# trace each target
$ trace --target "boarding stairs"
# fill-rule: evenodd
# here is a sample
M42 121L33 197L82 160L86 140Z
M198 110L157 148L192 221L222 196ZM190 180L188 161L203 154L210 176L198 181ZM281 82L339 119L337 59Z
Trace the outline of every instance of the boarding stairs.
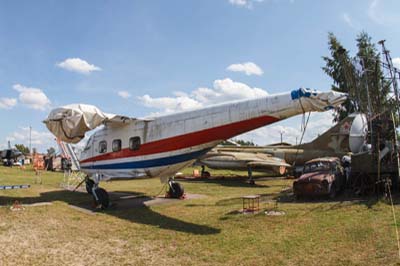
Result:
M66 169L64 169L64 175L63 182L59 185L62 187L68 190L75 190L79 184L81 184L85 178L85 174L84 173L80 171L80 166L78 158L71 144L69 143L62 142L61 140L57 139L57 143L62 157L70 162L70 168Z

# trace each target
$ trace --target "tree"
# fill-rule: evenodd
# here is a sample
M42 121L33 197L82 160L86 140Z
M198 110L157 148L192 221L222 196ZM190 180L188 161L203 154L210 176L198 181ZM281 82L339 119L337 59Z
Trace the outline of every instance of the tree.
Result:
M16 144L15 146L17 150L18 150L25 155L28 155L30 152L29 148L25 146L22 144Z
M350 57L348 50L346 50L333 33L328 33L328 42L330 53L330 57L323 57L325 64L323 71L333 79L332 90L342 92L348 93L349 97L335 113L334 121L337 122L345 118L351 113L356 111L364 113L373 113L378 114L389 108L391 104L388 95L390 91L390 84L384 78L379 54L376 47L368 33L362 32L357 36L356 42L358 50L356 56Z
M256 146L253 141L237 140L236 139L236 143L237 143L242 146Z
M232 141L224 141L220 144L223 146L236 146L235 143L241 146L256 146L253 141L248 141L242 140L238 139L240 140L233 139Z

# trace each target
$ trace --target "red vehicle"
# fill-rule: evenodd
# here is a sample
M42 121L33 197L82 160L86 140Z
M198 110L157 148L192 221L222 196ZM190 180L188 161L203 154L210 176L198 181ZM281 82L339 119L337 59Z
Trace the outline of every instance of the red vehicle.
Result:
M306 162L303 169L303 173L293 184L293 191L296 196L316 196L329 195L329 197L334 198L337 194L345 188L346 180L343 167L341 165L340 159L336 157L324 157L311 160Z

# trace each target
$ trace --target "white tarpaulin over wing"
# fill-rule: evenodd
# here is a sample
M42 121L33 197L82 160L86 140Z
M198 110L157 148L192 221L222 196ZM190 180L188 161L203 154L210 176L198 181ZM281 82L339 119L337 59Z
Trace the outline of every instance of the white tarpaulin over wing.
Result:
M73 104L61 107L52 110L44 122L49 130L58 138L62 141L70 143L76 143L83 139L86 132L91 130L106 122L121 124L126 123L135 119L117 115L104 113L95 106L83 104Z

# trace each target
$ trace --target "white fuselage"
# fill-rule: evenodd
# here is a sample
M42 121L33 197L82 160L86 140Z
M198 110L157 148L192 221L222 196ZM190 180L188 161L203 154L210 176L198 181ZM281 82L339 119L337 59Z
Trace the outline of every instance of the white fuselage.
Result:
M165 180L181 169L191 164L199 157L203 155L222 141L252 130L301 113L307 111L323 111L310 104L302 103L300 97L306 97L310 101L310 96L293 97L293 93L298 90L288 93L241 101L208 107L201 109L157 117L150 121L136 120L121 127L116 127L106 124L106 126L92 135L81 155L81 170L90 175L100 174L101 179L151 177L157 176ZM120 151L117 144L113 149L113 142L118 144L119 140L121 144ZM140 139L140 146L136 145Z

